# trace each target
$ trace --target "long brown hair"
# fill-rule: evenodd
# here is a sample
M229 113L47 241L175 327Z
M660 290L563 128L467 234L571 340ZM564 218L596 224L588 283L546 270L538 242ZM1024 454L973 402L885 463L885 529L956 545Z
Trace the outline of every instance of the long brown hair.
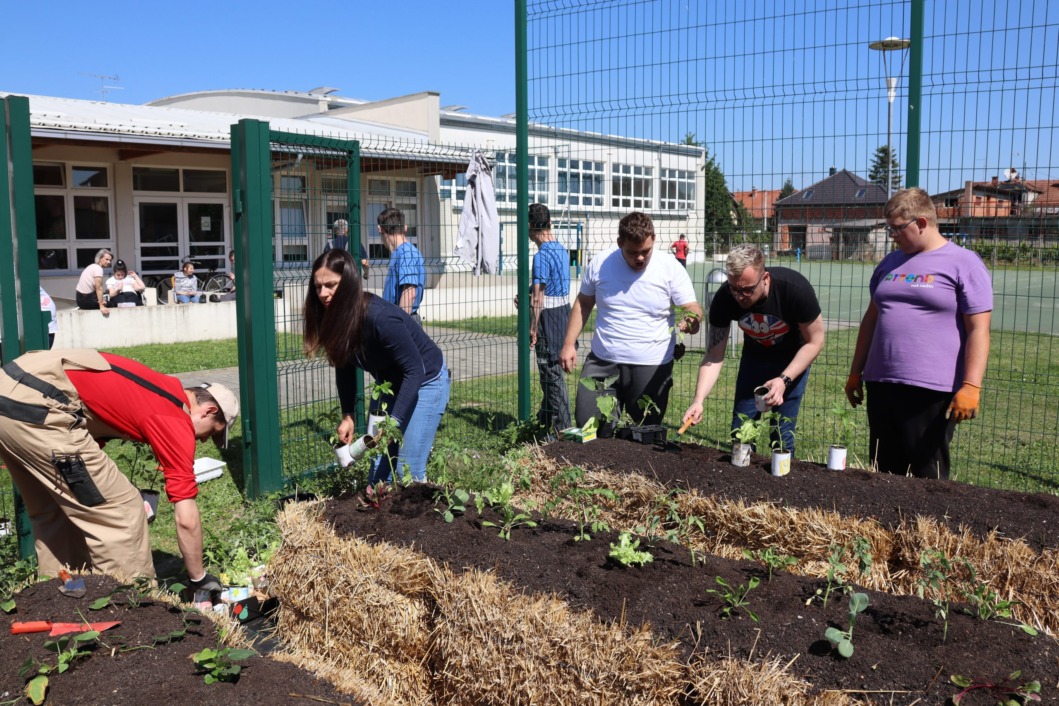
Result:
M304 328L303 345L305 354L312 358L322 347L330 363L336 367L343 367L353 362L361 344L361 330L372 294L364 291L358 264L345 249L332 249L318 256L313 264L304 307ZM327 308L323 304L315 292L315 275L322 267L340 276L340 282Z

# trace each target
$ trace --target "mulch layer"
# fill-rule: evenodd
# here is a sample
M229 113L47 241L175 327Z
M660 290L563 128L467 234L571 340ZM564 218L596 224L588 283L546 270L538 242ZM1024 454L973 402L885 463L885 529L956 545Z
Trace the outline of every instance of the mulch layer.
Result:
M0 702L13 702L22 695L26 681L18 672L28 657L55 666L57 654L44 648L45 641L54 640L46 632L10 635L10 624L17 621L81 622L82 616L90 622L121 620L120 625L101 633L97 643L89 647L92 655L75 660L68 672L49 674L49 687L45 703L66 705L191 704L261 705L266 704L354 704L352 697L337 692L332 685L295 666L258 654L244 661L237 682L205 684L202 674L197 674L191 655L207 648L219 648L217 626L204 616L158 601L143 602L137 607L129 606L119 594L114 605L94 612L87 607L97 598L109 595L118 585L113 579L103 576L86 576L87 596L77 599L60 594L58 579L39 583L15 594L16 612L2 615L0 635ZM157 644L154 638L187 628L183 638Z
M435 510L434 487L417 484L396 494L379 509L366 508L353 499L330 500L323 518L340 534L412 547L458 571L468 566L490 571L526 592L553 594L605 621L625 620L631 627L647 622L660 640L678 642L686 658L707 648L713 655L760 659L770 655L793 661L789 671L808 680L816 690L848 690L874 704L944 704L959 691L950 681L952 674L996 682L1021 669L1023 681L1040 680L1043 703L1056 702L1059 688L1059 643L1047 635L1031 637L1014 625L969 617L954 604L946 631L931 602L912 597L869 591L870 607L857 618L854 635L855 652L849 661L835 656L823 634L828 627L848 628L848 598L836 591L825 608L816 593L827 585L825 581L777 571L769 582L760 564L708 556L692 558L687 548L657 540L648 545L655 561L641 568L624 568L607 558L616 533L595 533L590 541L574 541L575 525L565 521L543 521L536 528L517 527L506 542L482 522L499 520L489 509L479 516L470 503L467 512L448 525ZM940 482L888 477L857 471L829 472L811 464L794 463L790 476L774 479L760 461L747 470L731 467L725 454L701 446L666 452L622 441L604 440L586 445L560 442L545 451L565 463L607 468L611 472L643 472L667 484L697 487L701 492L808 507L824 507L896 525L902 517L924 514L985 532L995 528L1011 537L1025 537L1033 546L1055 546L1058 503L1048 496L1026 496ZM762 580L748 595L749 607L759 618L755 622L742 608L723 618L718 576L733 587L746 586L753 576ZM963 706L998 703L998 696L981 689L964 698Z

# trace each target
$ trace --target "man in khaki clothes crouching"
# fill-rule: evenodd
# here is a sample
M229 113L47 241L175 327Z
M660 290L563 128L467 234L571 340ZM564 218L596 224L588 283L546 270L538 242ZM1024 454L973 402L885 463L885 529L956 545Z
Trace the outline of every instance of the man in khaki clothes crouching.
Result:
M202 528L196 500L197 488L193 467L196 440L212 438L221 449L227 445L227 433L239 411L239 401L229 389L216 383L185 389L178 379L159 373L135 361L115 355L88 350L31 351L0 368L0 454L24 500L35 535L40 573L55 577L61 567L92 568L124 579L155 576L143 502L138 491L101 449L108 439L121 438L150 444L164 473L167 497L173 503L178 542L193 590L222 590L217 578L205 572L202 557Z

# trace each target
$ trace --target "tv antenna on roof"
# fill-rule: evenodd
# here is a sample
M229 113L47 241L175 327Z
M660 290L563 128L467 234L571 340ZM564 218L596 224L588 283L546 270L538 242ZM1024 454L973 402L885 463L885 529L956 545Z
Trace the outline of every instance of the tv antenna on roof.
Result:
M118 86L106 85L106 81L111 81L116 82L120 81L120 77L116 75L104 75L84 72L80 72L81 74L99 79L100 83L100 99L105 102L106 98L106 94L111 91L118 90L124 90L124 87Z

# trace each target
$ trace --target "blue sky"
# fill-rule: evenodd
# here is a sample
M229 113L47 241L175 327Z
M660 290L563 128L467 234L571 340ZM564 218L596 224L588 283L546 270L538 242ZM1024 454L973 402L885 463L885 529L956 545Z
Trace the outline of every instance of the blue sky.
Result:
M187 0L176 3L152 3L106 0L91 3L62 0L9 1L4 3L4 35L0 47L0 90L84 99L99 99L101 80L87 74L119 76L121 80L102 83L122 87L106 95L113 102L138 103L190 91L230 88L305 90L324 85L338 87L342 95L371 100L428 90L440 91L442 105L462 104L478 114L499 115L514 111L514 4L503 0L464 0L454 3L419 0L387 2L355 0L304 0L296 4L268 0L251 3Z
M910 34L907 0L529 0L531 119L594 132L677 141L690 131L706 144L726 174L730 189L779 188L787 177L800 189L825 176L832 165L866 176L874 149L886 143L886 98L880 54L866 49L871 40ZM151 4L107 0L90 5L62 0L38 0L5 6L5 35L0 47L0 91L98 99L101 85L121 87L108 93L108 101L138 103L189 91L230 88L305 90L328 84L350 97L374 100L427 90L440 91L442 106L463 105L472 113L497 116L514 112L514 0L366 2L362 0L305 0L299 4L188 1L158 10ZM1059 2L1045 0L927 0L921 184L933 192L960 187L965 179L985 180L1014 165L1030 179L1059 178L1059 143L1055 141L1059 94ZM903 77L894 109L893 144L900 164L906 163L907 77ZM91 74L121 77L102 81Z

